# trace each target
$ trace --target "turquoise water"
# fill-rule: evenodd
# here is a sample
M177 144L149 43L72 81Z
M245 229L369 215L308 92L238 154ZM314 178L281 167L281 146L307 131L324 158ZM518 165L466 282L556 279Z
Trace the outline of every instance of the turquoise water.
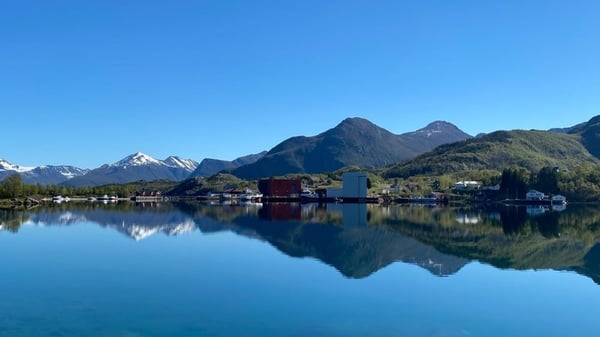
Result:
M0 230L0 336L568 336L597 336L600 328L596 309L600 299L600 286L593 281L598 263L593 257L597 238L593 220L582 235L580 227L566 227L565 221L585 222L574 213L551 214L558 234L534 229L546 227L526 216L523 228L516 225L518 235L506 229L495 214L474 211L467 216L481 221L465 224L463 211L419 208L358 208L300 209L289 218L281 218L281 210L266 213L260 206L244 207L186 205L182 207L63 208L39 210L29 213L17 231ZM531 246L532 261L509 261L514 251ZM472 240L484 247L491 241L501 247L490 252L473 252Z

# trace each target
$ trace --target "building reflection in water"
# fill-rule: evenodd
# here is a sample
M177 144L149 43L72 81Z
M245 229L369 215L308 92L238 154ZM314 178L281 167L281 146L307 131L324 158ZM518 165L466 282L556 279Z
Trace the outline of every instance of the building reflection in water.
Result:
M278 221L291 220L308 220L315 216L314 214L320 212L341 215L343 226L348 228L355 227L361 227L366 226L368 217L367 204L363 203L328 203L324 204L312 203L305 204L295 203L264 203L258 213L260 220Z

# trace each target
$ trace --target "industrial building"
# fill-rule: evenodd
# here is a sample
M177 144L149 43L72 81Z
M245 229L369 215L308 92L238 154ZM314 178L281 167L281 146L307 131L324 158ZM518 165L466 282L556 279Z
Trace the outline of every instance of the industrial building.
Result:
M267 179L263 179L259 180L258 185L258 190L262 193L264 197L294 198L299 198L300 192L302 191L301 180L299 179L280 179L271 178Z
M343 201L364 202L367 198L367 174L360 172L347 172L342 175L342 188L327 188L327 198L332 199L339 199Z

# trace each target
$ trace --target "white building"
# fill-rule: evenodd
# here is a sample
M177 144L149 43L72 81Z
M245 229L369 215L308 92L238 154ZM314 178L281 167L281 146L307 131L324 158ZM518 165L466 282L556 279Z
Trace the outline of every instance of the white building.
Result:
M481 185L481 183L477 181L460 181L456 183L455 184L455 189L460 190L475 189L479 189Z
M358 199L367 197L367 174L360 172L347 172L342 175L342 188L327 188L327 197L332 198L356 198Z

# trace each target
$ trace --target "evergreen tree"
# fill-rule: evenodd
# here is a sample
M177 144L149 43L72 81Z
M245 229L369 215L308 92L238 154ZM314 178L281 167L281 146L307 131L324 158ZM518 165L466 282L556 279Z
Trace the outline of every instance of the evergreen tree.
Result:
M0 196L4 198L15 198L23 194L24 185L21 176L18 174L13 174L5 179L0 185Z
M501 178L500 188L502 193L505 193L507 198L524 198L525 195L529 187L530 173L527 169L519 167L512 167L507 169L503 170Z

